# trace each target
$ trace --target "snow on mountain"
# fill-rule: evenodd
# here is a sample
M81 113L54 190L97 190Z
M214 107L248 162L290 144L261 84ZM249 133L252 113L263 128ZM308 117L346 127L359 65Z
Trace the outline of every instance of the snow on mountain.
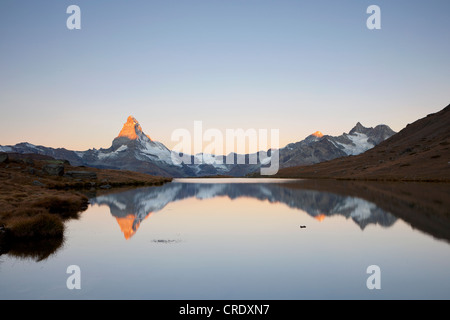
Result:
M160 142L152 140L148 135L144 133L140 124L134 117L129 116L118 135L113 141L111 147L104 149L92 149L85 151L73 151L60 148L56 149L38 146L28 143L20 143L13 146L0 146L0 152L35 153L67 160L73 165L81 165L104 168L131 170L156 175L179 177L220 175L244 176L270 164L272 158L265 149L255 154L238 155L234 153L229 154L234 160L232 164L227 164L224 156L219 162L219 157L211 154L201 153L194 155L185 155L194 161L190 164L173 162L172 157L172 151ZM374 128L367 128L358 122L356 126L349 132L336 137L325 135L318 130L301 141L289 144L285 148L279 149L279 168L301 165L307 165L330 160L340 157L362 153L395 134L388 126L380 125ZM237 163L237 159L243 155L245 159L245 164ZM249 161L254 155L258 159L256 164L250 164Z
M284 148L280 150L280 167L284 168L294 166L315 164L320 162L332 160L340 157L360 154L372 148L379 143L395 134L388 126L383 125L379 125L374 128L366 128L359 121L349 133L344 133L339 136L324 135L320 132L316 132L310 135L303 140L298 142L289 144Z
M179 164L173 163L171 155L171 151L161 143L148 140L146 136L138 138L139 145L137 149L137 154L136 154L138 158L143 160L146 158L151 160L164 162L169 165L182 166Z
M129 116L118 136L113 140L112 147L107 151L113 156L119 152L126 150L125 147L132 153L134 153L136 159L143 161L149 161L163 162L168 165L175 165L172 160L171 151L166 146L159 142L152 140L148 135L144 133L138 121L133 116ZM100 157L104 157L106 153L102 152Z
M348 134L344 133L338 137L330 137L330 141L334 143L337 147L342 149L347 155L357 155L362 153L372 148L376 145L390 137L396 133L387 126L385 125L379 125L374 128L367 128L363 126L359 121L352 130Z
M80 159L84 157L85 153L86 152L80 151L74 151L74 152Z
M120 152L126 151L128 148L128 146L127 145L123 145L116 150L112 152L106 153L99 151L97 155L100 160L104 160L107 158L113 157L117 157L118 156Z
M9 146L0 146L0 152L13 152L13 148Z
M227 159L223 156L219 156L211 154L201 153L198 154L194 155L194 164L198 163L199 164L206 164L211 165L217 169L226 171L228 169L225 163Z
M374 147L374 144L368 142L369 137L362 133L356 132L352 134L344 134L351 142L352 143L348 144L341 143L337 141L331 141L334 143L339 144L342 148L343 146L343 151L348 155L356 155L364 152Z

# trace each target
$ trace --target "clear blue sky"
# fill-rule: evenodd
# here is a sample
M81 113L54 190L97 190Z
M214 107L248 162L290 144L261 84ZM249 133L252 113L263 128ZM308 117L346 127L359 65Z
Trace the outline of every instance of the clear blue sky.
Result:
M193 130L194 120L202 120L204 128L231 128L280 129L281 145L301 140L314 131L335 135L347 132L359 121L367 127L383 123L398 131L417 119L441 109L450 103L450 1L364 0L165 0L151 1L62 0L44 1L2 0L0 4L0 145L24 142L80 150L110 146L129 114L140 122L146 134L170 147L176 143L170 140L171 132L179 127ZM375 4L381 7L381 30L366 29L367 6ZM81 7L81 30L68 30L66 9L71 3Z

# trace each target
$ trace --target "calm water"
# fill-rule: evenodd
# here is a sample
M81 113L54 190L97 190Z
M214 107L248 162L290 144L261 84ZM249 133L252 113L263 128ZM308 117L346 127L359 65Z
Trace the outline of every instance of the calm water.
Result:
M354 196L295 187L291 181L232 179L178 180L160 187L141 188L120 193L103 195L92 199L89 209L77 220L68 221L64 244L49 244L37 253L33 253L33 244L12 250L0 256L0 299L450 299L450 230L444 227L437 231L443 223L428 217L409 220L386 211L376 204ZM66 272L68 265L78 265L81 271L81 290L67 290L66 281L69 276ZM379 265L381 289L368 290L366 268L371 265Z

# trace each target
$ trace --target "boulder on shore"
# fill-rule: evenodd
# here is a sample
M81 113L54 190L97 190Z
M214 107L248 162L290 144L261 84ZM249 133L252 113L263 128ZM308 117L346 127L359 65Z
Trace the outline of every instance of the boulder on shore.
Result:
M7 153L0 152L0 163L8 163L9 161L9 157Z
M42 167L43 172L49 175L56 176L63 176L64 174L64 165L58 164L48 164Z

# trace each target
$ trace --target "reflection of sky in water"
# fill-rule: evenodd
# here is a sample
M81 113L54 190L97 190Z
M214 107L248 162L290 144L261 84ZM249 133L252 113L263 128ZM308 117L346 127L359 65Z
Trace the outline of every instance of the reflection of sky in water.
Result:
M109 205L91 206L78 221L68 222L66 244L54 255L41 263L0 256L0 299L16 298L175 299L299 299L446 298L450 298L450 252L448 244L412 229L409 225L363 200L318 192L310 193L300 190L285 190L280 185L266 186L259 192L256 184L249 189L234 188L235 194L231 195L224 191L228 186L213 185L214 196L203 188L196 189L194 183L188 188L159 188L160 194L149 195L133 192L126 197L115 197L117 211L112 214ZM136 233L126 241L117 221L119 213L128 216L130 206L144 211L152 207L149 203L137 203L125 199L148 199L161 200L160 204L153 201L154 211L149 215L139 214L140 224ZM79 264L82 274L82 289L76 292L66 289L66 267L71 264ZM373 264L379 265L382 273L382 289L377 292L366 289L366 267ZM362 228L360 223L369 220Z

